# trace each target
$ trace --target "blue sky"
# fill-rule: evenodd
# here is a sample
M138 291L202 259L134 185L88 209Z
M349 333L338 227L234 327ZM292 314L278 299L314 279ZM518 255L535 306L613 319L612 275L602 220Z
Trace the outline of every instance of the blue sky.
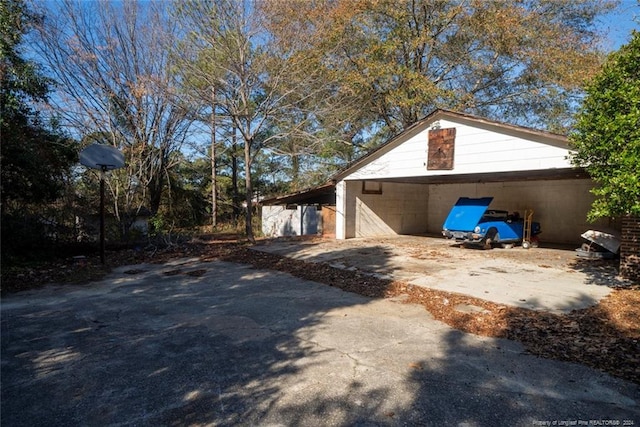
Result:
M605 42L603 47L608 51L618 50L621 45L625 44L630 40L630 36L633 29L640 31L640 3L636 0L621 0L619 6L602 20L601 27L609 36Z

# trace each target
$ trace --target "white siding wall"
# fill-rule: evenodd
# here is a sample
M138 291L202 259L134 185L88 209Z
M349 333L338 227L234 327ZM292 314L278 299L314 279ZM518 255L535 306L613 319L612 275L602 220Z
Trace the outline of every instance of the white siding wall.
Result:
M590 208L593 198L589 191L592 187L592 182L588 179L580 180L562 180L469 184L454 184L430 185L429 196L428 229L429 233L440 233L442 225L451 208L459 197L478 197L493 196L492 208L519 212L523 214L525 209L534 209L534 221L540 222L543 232L540 236L541 241L557 243L580 243L582 233L596 225L586 222L586 214Z
M345 180L373 178L426 176L476 173L539 170L558 168L571 168L570 162L566 158L568 153L567 149L516 136L511 133L500 133L447 120L439 120L441 128L456 128L454 170L426 170L428 135L428 125L415 135L388 151L382 150L382 155L345 178Z

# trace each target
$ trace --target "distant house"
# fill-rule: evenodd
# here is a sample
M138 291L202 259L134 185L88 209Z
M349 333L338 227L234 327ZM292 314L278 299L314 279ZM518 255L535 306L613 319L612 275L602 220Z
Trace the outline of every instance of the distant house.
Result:
M306 192L310 194L321 188L328 193L330 186L335 184L335 236L339 239L404 234L440 233L446 215L459 197L493 197L492 208L522 212L526 209L534 209L534 220L542 223L541 241L560 243L579 243L582 232L595 226L585 220L593 199L590 190L594 185L584 170L574 168L568 158L570 152L567 137L560 135L446 110L437 110L358 160L332 178L332 183ZM306 204L305 199L293 195L271 200L270 204L282 207L293 203Z

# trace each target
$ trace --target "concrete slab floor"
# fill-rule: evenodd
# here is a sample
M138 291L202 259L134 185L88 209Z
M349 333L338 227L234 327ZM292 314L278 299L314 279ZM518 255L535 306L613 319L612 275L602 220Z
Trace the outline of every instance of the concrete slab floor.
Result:
M556 313L568 312L593 305L608 295L614 286L624 286L625 282L616 276L615 261L595 261L578 259L574 250L546 248L525 249L521 248L482 250L462 247L446 239L420 236L387 236L379 238L358 238L342 240L328 239L283 239L265 240L252 248L306 261L326 263L337 268L349 269L440 290L464 294L501 304Z

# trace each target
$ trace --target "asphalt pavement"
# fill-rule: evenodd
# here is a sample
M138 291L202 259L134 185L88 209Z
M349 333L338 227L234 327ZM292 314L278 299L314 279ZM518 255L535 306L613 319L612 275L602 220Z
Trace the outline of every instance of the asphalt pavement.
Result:
M204 425L317 426L423 425L445 426L640 425L640 386L580 365L539 358L525 353L519 343L464 334L432 319L422 307L397 300L367 298L275 271L253 269L241 264L184 259L161 265L138 265L119 268L104 280L79 287L53 286L7 296L1 300L1 426L200 426Z

